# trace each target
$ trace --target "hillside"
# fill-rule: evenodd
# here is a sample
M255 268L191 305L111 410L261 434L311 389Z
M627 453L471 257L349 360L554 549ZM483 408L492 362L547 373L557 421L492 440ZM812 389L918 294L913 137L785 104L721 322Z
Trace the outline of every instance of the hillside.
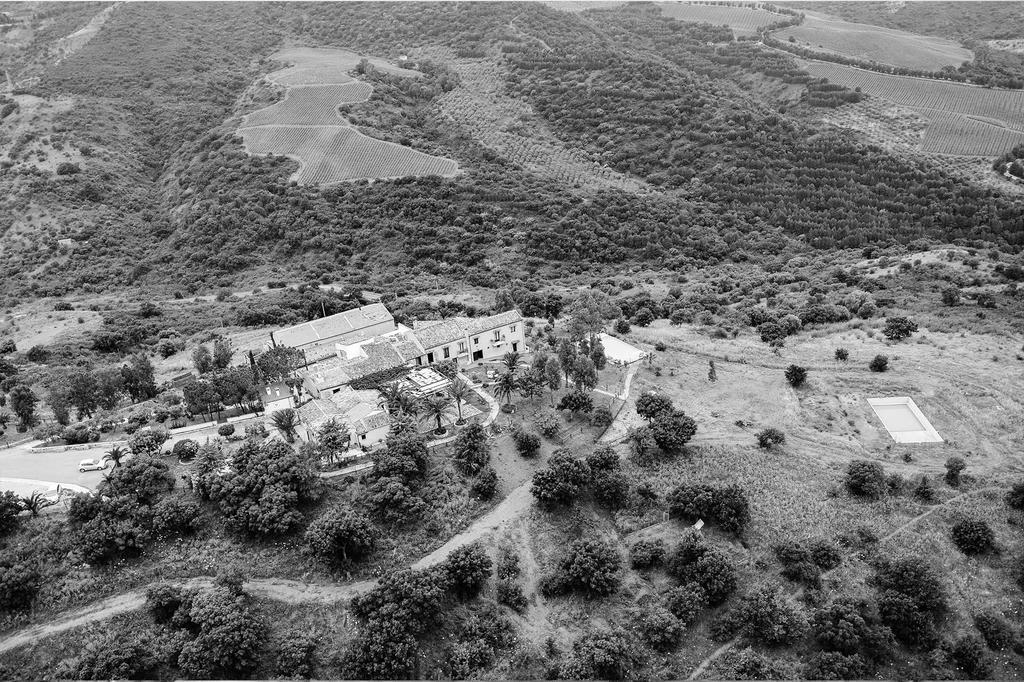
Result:
M96 38L47 70L29 95L74 103L53 117L63 149L89 148L91 156L70 155L80 172L56 176L31 159L35 148L45 150L54 140L14 141L17 156L0 177L9 198L3 265L18 276L4 281L9 295L54 295L88 286L98 291L130 285L188 291L253 285L276 268L296 266L311 276L381 286L379 268L410 265L403 253L415 256L413 268L489 286L582 257L595 265L655 260L668 267L717 262L729 250L734 258L810 248L856 247L872 242L973 239L1013 249L1021 244L1020 207L989 189L969 186L928 163L891 154L819 125L791 100L791 83L808 79L793 62L770 63L721 31L664 18L651 6L567 13L539 5L416 5L394 14L372 5L314 6L306 13L271 5L215 6L196 14L185 5L126 5L114 9ZM396 60L400 51L421 55L425 65L439 47L501 66L509 93L525 105L523 126L545 127L579 158L651 187L637 194L540 172L480 130L452 125L452 103L442 104L443 80L459 78L440 61L413 92L399 84L377 89L367 103L346 105L365 134L390 141L413 140L420 150L454 159L464 171L459 177L380 183L307 188L289 183L296 166L283 158L247 157L235 131L238 117L280 97L258 83L279 65L267 59L277 46L297 43L329 45ZM25 224L40 199L62 219ZM381 234L401 250L379 251ZM981 205L995 218L980 222ZM370 235L362 226L372 223L381 231ZM883 184L899 193L893 203Z
M0 679L1022 679L1024 663L1024 154L1024 61L983 41L1022 35L1004 4L910 3L806 5L801 4L590 2L0 3L0 159Z

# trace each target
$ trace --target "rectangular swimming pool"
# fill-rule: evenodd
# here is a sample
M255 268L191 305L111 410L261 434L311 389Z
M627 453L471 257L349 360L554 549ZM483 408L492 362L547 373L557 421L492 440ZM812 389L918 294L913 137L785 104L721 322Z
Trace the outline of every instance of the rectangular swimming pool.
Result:
M902 443L916 443L943 442L943 440L910 397L895 397L893 398L872 398L867 401L895 442Z

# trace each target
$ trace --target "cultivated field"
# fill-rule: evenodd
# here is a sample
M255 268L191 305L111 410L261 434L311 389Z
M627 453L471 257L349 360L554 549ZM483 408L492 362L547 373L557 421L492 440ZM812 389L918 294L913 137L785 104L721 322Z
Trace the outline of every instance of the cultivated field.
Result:
M803 62L804 67L813 75L850 88L860 88L865 92L916 112L929 121L919 150L931 153L968 156L997 156L1024 139L1024 91L992 89L918 78L894 76L823 62Z
M680 2L682 3L659 3L662 14L680 21L729 26L737 35L755 35L759 27L766 26L787 18L783 15L761 9L733 6L708 5Z
M243 126L280 125L337 125L345 123L338 111L338 105L367 101L373 89L369 84L357 81L339 85L303 86L289 88L285 99L278 103L245 116Z
M286 99L244 116L239 131L248 153L287 156L298 161L301 167L293 178L301 184L324 184L364 178L378 179L428 175L455 175L459 170L455 161L417 151L404 146L371 138L355 130L338 112L339 105L368 101L373 89L368 83L356 80L348 74L365 58L376 69L403 76L420 76L419 72L400 68L378 59L363 57L347 50L296 48L277 52L271 58L293 65L268 74L268 81L287 87Z
M975 118L941 111L923 110L923 115L930 121L921 144L921 151L966 156L977 156L996 157L1017 145L1024 143L1024 131L1012 129Z
M371 138L348 126L300 126L270 125L242 129L246 151L252 154L276 154L295 158L302 165L294 179L303 184L319 184L364 178L395 178L407 176L441 175L448 176L457 173L457 164L452 160L433 156L396 144Z
M808 11L801 25L787 28L774 33L774 37L785 41L792 37L798 45L816 50L822 50L854 58L922 70L938 70L947 65L957 66L973 59L973 53L950 40L914 34L898 30L851 22Z

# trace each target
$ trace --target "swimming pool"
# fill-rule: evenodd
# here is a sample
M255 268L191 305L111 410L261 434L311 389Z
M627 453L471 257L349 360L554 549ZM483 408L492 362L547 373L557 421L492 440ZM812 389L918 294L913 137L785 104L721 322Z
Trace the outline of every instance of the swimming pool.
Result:
M917 443L944 442L941 437L911 398L907 397L894 397L890 398L871 398L867 401L895 442L902 443Z

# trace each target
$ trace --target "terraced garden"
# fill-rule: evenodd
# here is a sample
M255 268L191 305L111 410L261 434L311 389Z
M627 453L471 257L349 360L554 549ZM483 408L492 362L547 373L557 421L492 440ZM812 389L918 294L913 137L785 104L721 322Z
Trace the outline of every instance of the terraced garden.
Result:
M452 160L423 153L401 145L372 138L354 129L338 112L338 105L368 101L373 87L348 75L364 58L346 50L298 48L277 52L272 58L293 64L268 75L268 80L288 88L284 100L246 115L238 129L247 152L256 155L278 155L296 159L301 165L293 179L302 184L325 184L365 178L386 179L410 176L437 175L452 176L458 172L458 164ZM398 67L378 59L366 58L376 69L403 76L418 77L418 72Z

